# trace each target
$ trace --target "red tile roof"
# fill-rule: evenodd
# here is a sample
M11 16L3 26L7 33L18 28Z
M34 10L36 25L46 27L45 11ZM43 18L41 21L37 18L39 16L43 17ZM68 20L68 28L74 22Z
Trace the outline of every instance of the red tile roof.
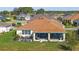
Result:
M62 24L55 20L49 20L49 19L45 17L42 17L37 19L36 17L36 19L31 21L25 25L18 27L17 30L32 30L34 32L64 32L65 31L63 25Z
M70 16L66 19L71 20L78 20L79 18L79 14L75 14Z

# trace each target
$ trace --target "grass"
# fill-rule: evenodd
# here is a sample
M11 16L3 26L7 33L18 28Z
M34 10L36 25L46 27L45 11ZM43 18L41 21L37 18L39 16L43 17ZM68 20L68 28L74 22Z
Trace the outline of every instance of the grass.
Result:
M64 42L41 42L43 43L37 42L19 42L14 40L15 36L16 36L15 31L11 31L9 32L0 34L0 51L63 51L61 50L65 51L65 49L61 48L60 45L63 44L68 40L70 40L69 44L73 45L76 43L72 41L74 41L74 39L76 39L75 31L67 31L66 37L66 41ZM72 50L79 50L79 44L75 45L75 48ZM73 47L73 46L72 45L72 47Z
M6 51L4 50L11 51L54 51L52 50L57 51L61 49L58 48L58 44L56 43L50 43L42 42L44 43L36 42L15 42L11 43L5 43L1 44L0 42L0 50L4 51L2 50Z
M0 36L0 43L8 42L12 42L14 37L15 37L15 31L9 31L11 32L2 33Z
M65 26L65 28L70 28L77 27L72 25L73 24L66 23Z
M3 51L54 51L52 50L56 51L61 50L59 47L59 43L57 42L41 42L43 43L37 42L21 42L15 41L13 40L15 36L15 31L9 31L11 32L3 33L0 35L0 50Z

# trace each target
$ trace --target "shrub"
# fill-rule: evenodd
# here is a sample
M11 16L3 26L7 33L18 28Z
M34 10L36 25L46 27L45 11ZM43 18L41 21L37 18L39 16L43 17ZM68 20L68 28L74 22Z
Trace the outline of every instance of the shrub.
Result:
M60 44L60 48L67 51L71 51L72 49L72 47L70 45L66 44Z
M14 40L18 40L19 39L19 35L16 35L14 38Z
M3 22L7 22L5 20L1 20Z
M19 22L18 21L17 26L21 26L22 24Z

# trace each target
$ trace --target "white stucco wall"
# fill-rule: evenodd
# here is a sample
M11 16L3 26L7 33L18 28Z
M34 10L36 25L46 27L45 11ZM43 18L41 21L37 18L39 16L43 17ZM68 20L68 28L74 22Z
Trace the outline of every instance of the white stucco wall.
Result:
M73 24L73 20L71 20L71 24Z
M12 27L0 27L0 33L5 32L9 32L11 28L12 30Z
M17 30L17 34L20 35L22 35L22 30Z
M17 35L25 37L26 36L31 36L32 32L31 30L31 34L24 34L26 35L22 34L22 30L17 30Z
M30 16L26 16L25 18L26 20L30 20Z

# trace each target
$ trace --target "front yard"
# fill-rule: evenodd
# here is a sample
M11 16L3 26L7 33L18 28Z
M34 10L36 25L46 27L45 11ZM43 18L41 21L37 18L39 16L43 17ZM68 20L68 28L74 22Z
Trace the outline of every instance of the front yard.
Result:
M69 46L70 44L73 48L72 50L79 50L79 40L77 45L76 43L75 45L75 40L73 40L77 38L75 34L75 31L67 31L67 35L66 33L67 37L66 35L66 41L64 43L60 42L41 42L43 43L37 42L19 42L15 40L15 35L16 37L15 33L16 35L15 31L11 31L9 32L0 34L0 50L3 51L60 51L64 50L62 51L68 50L68 47L62 46L60 45L63 44L64 45L65 44L67 40L71 40L69 42ZM74 47L75 47L76 48L74 48Z

